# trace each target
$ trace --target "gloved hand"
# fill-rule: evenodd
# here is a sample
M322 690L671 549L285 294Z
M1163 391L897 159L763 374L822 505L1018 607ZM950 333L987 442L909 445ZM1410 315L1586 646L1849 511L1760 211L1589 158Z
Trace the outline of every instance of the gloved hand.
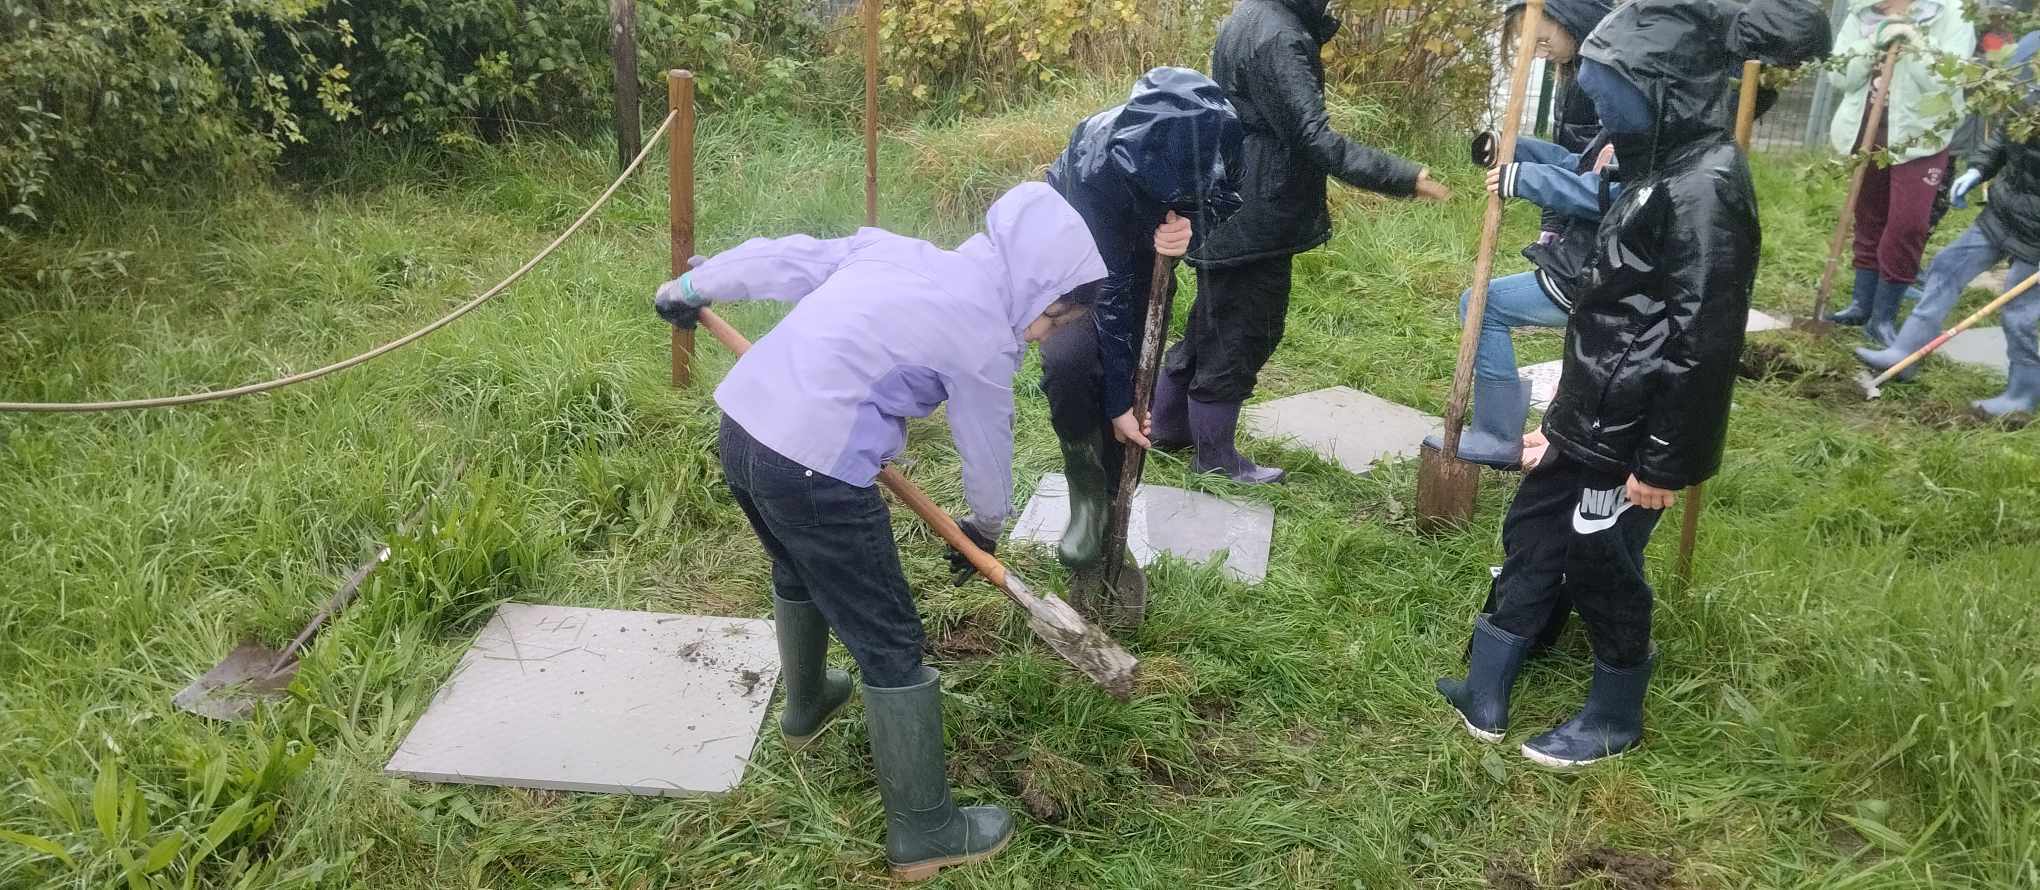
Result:
M1498 138L1493 131L1483 131L1472 138L1470 146L1470 156L1473 164L1478 167L1491 167L1495 164Z
M957 525L976 547L988 554L995 554L997 549L997 533L984 531L976 517L956 518ZM963 553L954 547L950 547L947 556L954 586L961 587L967 584L976 572L976 568Z
M1874 38L1875 45L1882 47L1889 46L1892 42L1902 40L1913 43L1919 42L1920 33L1916 25L1909 22L1888 20L1877 29Z
M1950 193L1952 206L1958 209L1967 208L1966 194L1982 181L1982 176L1979 170L1969 169L1962 174L1952 183Z
M655 294L654 303L655 311L669 323L684 330L692 330L697 327L701 311L710 302L693 289L690 271L662 285Z

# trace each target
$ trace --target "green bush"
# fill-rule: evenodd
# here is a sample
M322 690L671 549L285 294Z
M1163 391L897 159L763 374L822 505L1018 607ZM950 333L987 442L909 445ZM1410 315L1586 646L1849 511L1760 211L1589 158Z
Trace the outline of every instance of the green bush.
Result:
M48 209L54 182L98 183L129 191L163 182L169 174L257 169L288 151L310 151L357 133L454 142L494 138L527 123L581 130L606 120L613 91L607 2L590 0L0 0L0 155L0 235L36 222ZM792 4L757 4L752 0L640 0L636 33L646 105L663 107L662 70L682 64L698 73L698 94L709 105L740 97L756 101L795 95L801 72L776 58L788 48L812 57L819 23ZM737 89L744 79L764 88Z

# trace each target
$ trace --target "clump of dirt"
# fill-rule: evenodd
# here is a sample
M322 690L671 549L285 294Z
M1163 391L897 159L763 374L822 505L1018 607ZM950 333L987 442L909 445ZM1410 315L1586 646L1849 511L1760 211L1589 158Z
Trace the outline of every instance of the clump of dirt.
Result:
M1520 870L1517 864L1511 861L1491 860L1484 867L1483 875L1486 885L1493 890L1541 890L1540 886L1531 876Z
M1789 382L1805 375L1808 369L1791 356L1786 348L1780 344L1772 342L1755 342L1747 344L1740 361L1740 374L1743 378L1760 381L1773 378Z
M1831 374L1821 373L1806 376L1796 381L1794 389L1797 394L1814 401L1838 403L1844 405L1860 405L1868 401L1864 388L1858 380Z
M971 613L945 625L928 641L927 651L934 658L950 662L981 660L999 652L1004 644L995 633L996 619L982 613Z
M1189 704L1193 712L1202 720L1209 723L1218 724L1228 723L1237 711L1237 701L1230 697L1214 694L1199 694L1191 697Z
M1135 752L1130 759L1132 764L1142 775L1148 784L1167 789L1184 798L1196 797L1202 794L1203 788L1187 770L1179 768L1159 758L1154 757L1144 752Z
M1646 854L1627 852L1608 847L1601 847L1574 855L1566 862L1561 874L1561 884L1571 884L1597 873L1605 875L1618 890L1669 890L1680 886L1675 877L1676 864L1666 859Z
M1048 789L1052 782L1031 766L1022 770L1019 775L1019 797L1026 811L1036 820L1051 824L1060 822L1065 814L1065 808Z

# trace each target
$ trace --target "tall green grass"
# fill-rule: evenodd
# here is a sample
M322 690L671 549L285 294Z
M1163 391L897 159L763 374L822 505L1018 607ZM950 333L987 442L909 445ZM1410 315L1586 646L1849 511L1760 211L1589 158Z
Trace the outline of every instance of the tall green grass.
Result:
M1269 580L1248 588L1206 566L1162 565L1148 625L1126 642L1145 660L1139 694L1124 706L1106 699L1042 648L989 588L944 585L939 545L902 513L895 523L947 685L953 777L963 798L1026 810L1018 843L994 863L944 878L951 887L1267 887L1676 886L2040 887L2040 612L2040 448L2032 434L1961 422L1960 407L1994 389L1986 375L1943 365L1874 404L1840 397L1848 344L1763 334L1803 374L1742 383L1724 472L1711 485L1695 585L1660 593L1657 636L1664 655L1642 751L1579 776L1552 775L1464 737L1430 687L1455 669L1513 484L1489 476L1475 527L1436 539L1415 534L1412 463L1353 476L1303 451L1259 441L1252 453L1293 469L1288 486L1240 492L1157 458L1150 479L1273 502L1278 515ZM277 394L161 413L0 418L0 499L7 517L0 572L0 824L44 849L0 840L0 887L95 887L160 877L171 885L383 888L883 886L882 820L857 720L795 758L767 739L737 792L719 800L649 800L414 785L378 773L492 605L506 600L767 615L767 566L718 478L709 387L729 363L704 337L698 385L678 393L665 385L664 330L646 304L666 270L663 177L652 169L524 285L424 344L341 376ZM0 391L15 399L116 398L242 382L351 353L413 326L512 268L575 214L610 176L608 147L535 140L472 156L366 154L298 183L256 183L207 199L67 207L59 234L12 246L0 295ZM1461 192L1443 209L1341 196L1335 240L1299 260L1290 334L1263 380L1266 398L1344 384L1437 412L1442 407L1479 210L1478 177L1452 134L1406 149ZM760 233L849 233L861 217L860 149L853 136L762 114L702 119L701 242L710 251ZM1049 160L1077 115L1113 100L1114 86L990 120L890 135L884 147L884 225L945 244L967 235L988 196ZM313 645L291 699L242 726L217 726L171 711L167 697L244 637L280 642L462 455L471 463L356 604ZM1766 227L1758 304L1803 314L1839 195L1838 179L1800 158L1765 158L1758 170ZM1574 633L1559 656L1526 669L1514 716L1520 735L1562 720L1585 692L1587 648ZM1024 488L1060 463L1031 365L1023 372L1018 473ZM954 452L932 420L914 425L908 471L944 503L960 503ZM1521 337L1524 362L1557 356L1555 333ZM1014 552L1028 576L1059 577L1052 554ZM777 310L745 306L731 319L756 334ZM1341 123L1364 137L1381 122L1347 107ZM1533 214L1517 210L1504 243L1527 241ZM1674 536L1671 521L1651 555L1661 577Z

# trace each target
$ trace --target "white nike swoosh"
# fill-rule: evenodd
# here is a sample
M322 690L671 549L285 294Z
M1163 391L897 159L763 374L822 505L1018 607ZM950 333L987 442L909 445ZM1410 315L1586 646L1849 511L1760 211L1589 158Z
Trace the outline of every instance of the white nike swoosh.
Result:
M1594 534L1612 528L1623 513L1633 506L1625 498L1612 514L1605 517L1588 517L1582 512L1583 504L1576 506L1573 527L1577 534L1586 535Z

